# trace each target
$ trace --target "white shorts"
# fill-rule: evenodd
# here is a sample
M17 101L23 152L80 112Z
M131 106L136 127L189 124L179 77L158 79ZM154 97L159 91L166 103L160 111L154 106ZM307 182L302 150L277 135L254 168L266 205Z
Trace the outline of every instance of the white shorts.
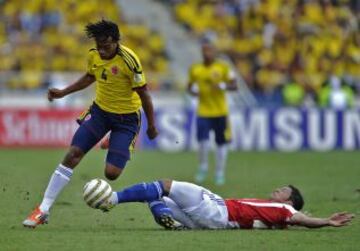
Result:
M216 229L222 229L227 228L228 222L228 212L224 200L218 195L200 186L186 182L173 181L168 198L163 199L173 212L174 214L174 218L189 228Z

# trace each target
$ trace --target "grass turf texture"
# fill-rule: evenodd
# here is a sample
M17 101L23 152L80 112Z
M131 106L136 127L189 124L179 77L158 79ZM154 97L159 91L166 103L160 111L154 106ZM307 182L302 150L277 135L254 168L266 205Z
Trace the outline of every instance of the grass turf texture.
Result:
M269 231L257 230L192 231L174 232L164 231L154 223L146 205L138 203L120 205L108 214L90 208L82 201L82 187L89 180L96 177L103 177L103 166L104 152L97 150L90 152L76 170L71 182L61 195L52 210L49 225L41 226L34 230L24 228L21 223L37 203L39 203L48 180L56 165L63 157L65 150L14 150L0 149L0 250L163 250L342 250L359 250L360 221L356 219L349 227L341 228L275 230ZM360 214L360 194L355 190L360 188L360 158L358 152L306 153L268 153L231 153L229 159L226 185L222 187L214 187L212 171L204 185L224 197L266 197L273 188L288 184L293 184L301 189L305 198L305 210L316 216L327 216L333 212L344 210ZM168 177L180 180L192 181L197 161L195 153L183 153L171 154L156 152L137 152L124 173L117 181L111 183L113 189L118 189L134 183Z

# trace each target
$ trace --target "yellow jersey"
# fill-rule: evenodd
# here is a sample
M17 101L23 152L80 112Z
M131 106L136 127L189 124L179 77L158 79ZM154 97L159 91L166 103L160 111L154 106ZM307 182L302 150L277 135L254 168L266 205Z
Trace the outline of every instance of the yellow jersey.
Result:
M195 64L191 66L189 73L189 79L190 83L198 86L199 96L198 94L199 100L197 112L198 116L205 117L217 117L224 116L228 115L228 106L226 98L225 90L219 89L219 84L222 83L228 84L231 79L233 78L233 74L229 65L225 61L215 60L212 64L207 66L202 63Z
M125 46L119 45L118 53L115 57L109 60L103 60L96 49L89 50L87 70L88 73L95 76L96 82L96 93L95 102L99 107L105 111L120 114L132 113L138 111L141 106L141 100L137 93L133 89L144 86L146 82L140 61L135 53Z

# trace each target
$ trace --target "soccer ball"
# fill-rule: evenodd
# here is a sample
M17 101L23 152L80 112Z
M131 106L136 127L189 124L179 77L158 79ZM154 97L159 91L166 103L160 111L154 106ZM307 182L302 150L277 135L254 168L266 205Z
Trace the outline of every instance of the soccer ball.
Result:
M85 184L85 185L83 189L83 196L84 200L90 207L95 208L99 208L103 203L109 199L112 194L112 189L110 185L105 181L101 179L94 179Z

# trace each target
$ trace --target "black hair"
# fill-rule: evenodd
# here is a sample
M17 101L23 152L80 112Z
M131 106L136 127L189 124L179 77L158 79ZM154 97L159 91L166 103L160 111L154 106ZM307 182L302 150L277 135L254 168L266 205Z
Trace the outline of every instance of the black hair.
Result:
M120 39L120 33L117 24L111 21L102 19L102 20L95 23L88 23L85 27L85 31L88 38L93 38L96 40L104 40L108 38L109 37L111 37L113 41L118 42Z
M292 185L288 185L288 187L290 187L292 191L290 196L289 198L292 202L294 208L299 211L300 210L303 208L304 204L304 200L299 190L300 189L298 189Z

